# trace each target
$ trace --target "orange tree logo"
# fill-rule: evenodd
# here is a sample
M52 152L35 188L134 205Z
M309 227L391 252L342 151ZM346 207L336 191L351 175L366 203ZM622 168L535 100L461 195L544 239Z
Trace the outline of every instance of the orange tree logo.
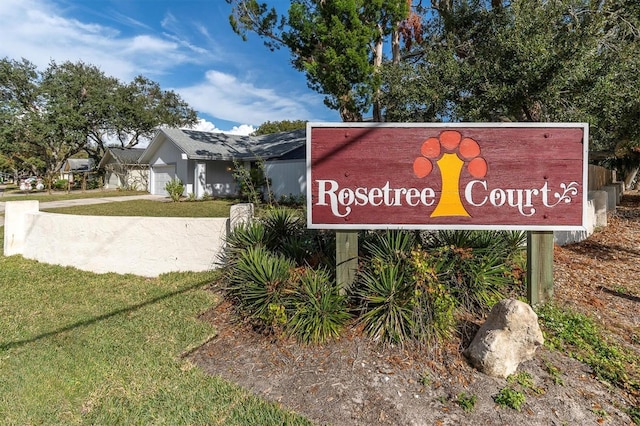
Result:
M441 132L438 138L432 137L423 142L420 151L422 155L414 160L413 169L415 175L419 178L424 178L433 172L434 162L441 171L442 185L441 196L436 207L430 217L455 216L470 216L461 201L459 185L460 176L465 164L468 171L474 178L482 178L486 176L487 170L486 160L480 156L481 151L478 143L474 139L462 136L457 130L446 130Z

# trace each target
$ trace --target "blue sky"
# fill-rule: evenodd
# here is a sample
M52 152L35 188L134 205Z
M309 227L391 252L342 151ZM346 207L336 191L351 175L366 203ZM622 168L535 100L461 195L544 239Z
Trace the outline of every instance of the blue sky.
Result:
M221 0L0 0L0 56L18 60L25 57L43 71L50 62L79 61L98 66L106 74L128 83L139 73L159 83L163 89L174 90L195 109L202 120L199 129L247 134L265 121L295 120L340 121L338 113L324 106L322 96L307 88L305 76L292 68L288 51L282 50L271 52L256 35L250 34L246 43L231 30L228 21L231 6ZM290 1L270 0L280 13L286 12Z

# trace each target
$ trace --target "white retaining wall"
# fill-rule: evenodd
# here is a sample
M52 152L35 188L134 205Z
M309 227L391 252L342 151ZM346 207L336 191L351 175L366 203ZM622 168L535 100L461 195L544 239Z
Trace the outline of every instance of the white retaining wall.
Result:
M588 192L588 199L586 207L587 213L585 227L585 231L554 231L554 242L559 245L565 245L579 242L584 240L590 236L598 228L607 227L607 212L615 210L621 199L624 186L617 183L615 185L605 186L600 190Z
M73 267L98 273L115 272L155 277L163 273L177 271L202 271L217 268L224 244L224 240L231 225L228 218L115 217L70 215L39 212L38 201L19 201L5 203L4 252L6 256L20 254L27 258L47 263ZM232 206L233 223L245 221L252 210L245 205Z

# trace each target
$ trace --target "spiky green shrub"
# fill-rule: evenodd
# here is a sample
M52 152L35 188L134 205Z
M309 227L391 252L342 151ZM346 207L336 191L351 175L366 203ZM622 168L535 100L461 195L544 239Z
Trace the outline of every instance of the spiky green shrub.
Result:
M285 207L278 207L265 210L264 214L261 218L267 228L276 236L286 236L300 232L305 226L304 220L300 213L296 210Z
M306 268L299 276L297 288L292 297L292 310L290 318L287 324L287 330L299 340L304 343L322 343L330 339L338 337L344 326L351 317L347 309L347 298L340 293L335 281L325 269L315 270Z
M325 256L326 251L335 252L335 238L329 233L307 230L305 221L299 212L286 208L276 208L263 211L261 215L249 223L237 227L227 236L222 261L224 265L223 286L242 313L255 324L274 331L287 331L297 336L301 341L313 343L323 341L333 336L334 330L339 330L344 318L349 316L343 296L336 297L335 279L322 265L334 265L331 255ZM311 267L322 268L322 272L297 272Z
M411 253L416 245L416 239L414 234L406 231L393 230L380 233L370 233L363 243L363 249L367 257L379 260L383 262L394 263L405 261L410 257Z
M454 300L438 278L442 263L418 248L414 234L402 231L389 231L375 234L363 245L366 254L358 281L352 290L354 300L361 314L359 319L364 326L365 332L374 339L387 343L401 344L410 341L431 344L449 336L455 324L454 317Z
M490 231L450 231L446 230L430 234L426 240L427 249L443 260L441 282L447 286L461 308L474 313L487 312L495 303L516 291L517 280L513 273L515 259L523 249L523 243L524 234L520 232Z
M364 324L365 332L375 340L387 343L402 343L409 340L412 335L413 324L411 300L413 296L413 287L407 278L406 280L403 265L386 263L373 259L379 264L374 269L363 271L360 276L360 284L354 288L355 295L361 307L361 314L359 320Z
M475 313L485 312L502 299L505 298L512 280L510 273L510 269L502 258L496 253L486 249L478 249L451 247L444 247L436 252L446 263L443 269L444 275L443 280L459 304L464 310Z
M522 231L488 231L466 230L441 230L436 232L432 232L426 235L425 242L425 247L430 248L434 248L450 246L459 248L486 249L499 253L502 257L507 258L520 251L524 250L526 241L526 233Z
M245 312L250 319L257 320L267 327L277 327L285 324L287 320L287 304L294 289L294 285L291 280L292 271L295 266L292 261L281 255L267 251L264 247L257 246L248 248L239 253L233 268L233 273L229 274L229 284L227 288L228 292L237 302L241 310Z
M455 329L455 314L459 310L475 313L487 311L496 303L512 291L514 284L511 261L512 255L522 249L522 234L481 231L444 231L424 233L419 240L414 232L400 231L388 231L383 233L369 233L363 244L363 255L362 269L352 293L355 303L362 314L360 319L365 326L365 331L376 339L392 343L411 341L430 344L449 338ZM427 244L424 248L419 243Z
M227 274L233 275L236 262L239 258L248 248L255 247L269 248L271 245L272 236L261 221L251 221L237 226L233 231L228 234L225 240L225 248L221 256L222 264L226 265L226 270Z
M304 219L300 212L286 207L279 207L265 210L262 215L250 223L242 225L234 229L226 238L223 258L224 264L233 264L236 254L249 247L256 246L261 246L272 252L281 254L295 261L298 266L329 266L335 265L334 259L335 253L335 233L312 230L308 230Z

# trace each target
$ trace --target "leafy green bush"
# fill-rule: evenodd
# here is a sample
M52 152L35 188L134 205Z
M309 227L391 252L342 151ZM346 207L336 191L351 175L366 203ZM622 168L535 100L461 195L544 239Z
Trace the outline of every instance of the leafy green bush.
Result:
M502 407L506 407L514 409L520 411L522 405L526 400L525 395L521 392L517 390L513 389L509 387L505 387L500 390L498 394L494 396L494 401Z
M278 204L282 206L292 206L299 207L304 206L306 202L306 198L304 194L296 195L291 194L287 195L281 195L278 200Z
M319 270L305 269L298 279L298 287L293 296L292 303L292 313L287 328L290 333L296 336L298 340L307 343L321 343L333 338L339 337L340 332L346 323L351 317L347 310L347 300L345 296L340 294L338 287L327 271L323 269Z
M184 191L184 186L182 182L178 178L174 178L165 184L165 189L173 202L178 202Z
M90 176L86 183L86 189L90 190L91 189L99 189L103 187L103 178L100 176Z
M53 189L58 190L67 190L69 186L69 183L67 179L58 179L54 182L53 187Z

